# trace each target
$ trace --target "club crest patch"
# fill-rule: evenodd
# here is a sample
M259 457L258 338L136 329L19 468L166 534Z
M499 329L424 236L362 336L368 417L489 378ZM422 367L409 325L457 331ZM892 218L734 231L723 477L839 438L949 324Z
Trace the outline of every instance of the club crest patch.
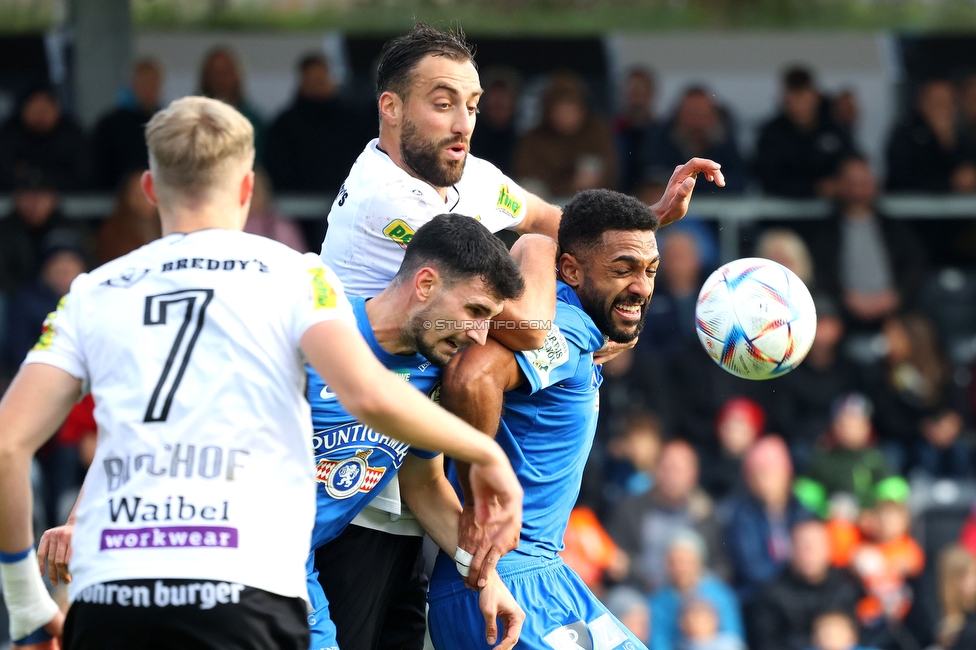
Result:
M385 467L369 467L368 460L374 451L370 449L365 449L357 452L351 457L339 460L321 459L317 462L317 481L323 483L329 495L337 499L345 499L361 492L370 492L382 478L386 470Z

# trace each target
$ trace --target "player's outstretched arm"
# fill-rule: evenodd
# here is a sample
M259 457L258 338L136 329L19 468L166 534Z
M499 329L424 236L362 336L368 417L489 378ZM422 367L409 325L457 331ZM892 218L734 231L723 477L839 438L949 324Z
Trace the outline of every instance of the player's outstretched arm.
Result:
M520 234L537 234L544 235L554 240L558 240L558 229L562 212L558 206L551 204L534 194L526 191L526 215L516 229Z
M441 405L492 438L497 433L502 413L504 393L522 384L526 380L512 352L499 343L489 339L485 346L468 348L456 355L444 372L441 395ZM472 575L480 576L477 584L469 580L468 585L474 588L483 586L484 576L489 574L501 556L517 547L519 542L518 533L499 544L492 530L479 524L471 504L478 502L469 479L469 467L461 461L456 463L465 503L461 518L459 532L459 546L472 555L471 566Z
M713 182L720 187L725 187L725 180L721 170L721 165L711 160L700 158L692 158L687 163L677 166L668 182L662 197L651 209L658 218L661 226L665 226L684 217L687 213L698 175L703 174L707 180Z
M478 522L493 529L492 539L500 542L518 535L521 525L522 490L507 458L499 446L464 422L433 403L380 364L354 325L344 320L332 320L314 324L302 336L301 347L310 363L335 393L343 407L361 422L375 429L419 448L440 452L471 464L470 481ZM489 511L489 500L498 505Z
M32 506L30 475L31 460L36 452L54 433L67 416L81 392L81 381L62 370L49 365L34 363L21 368L0 403L0 572L5 600L10 616L10 634L17 647L38 644L43 648L57 647L56 638L60 636L63 616L44 586L33 551Z
M556 304L555 294L556 284L555 268L558 245L553 239L542 235L529 234L521 236L511 249L511 255L518 264L525 283L525 290L519 299L505 301L503 311L492 320L491 336L511 350L535 350L543 345L550 328L546 325L555 318Z
M398 473L401 493L410 510L415 514L427 533L444 552L454 557L458 547L458 532L461 507L453 488L444 474L442 457L427 459L408 453ZM505 635L498 647L504 649L512 648L518 640L525 614L495 572L485 576L485 585L479 596L479 605L486 621L486 642L492 646L498 637L497 620L501 618ZM470 569L460 562L457 569L464 575ZM480 577L472 572L465 576L477 581Z

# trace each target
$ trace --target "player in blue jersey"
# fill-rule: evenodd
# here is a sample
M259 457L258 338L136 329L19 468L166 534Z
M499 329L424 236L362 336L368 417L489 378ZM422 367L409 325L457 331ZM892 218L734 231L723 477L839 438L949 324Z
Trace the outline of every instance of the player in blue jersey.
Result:
M416 231L393 283L373 299L350 299L360 332L380 362L433 400L439 389L441 369L462 347L485 344L489 319L502 311L503 301L518 298L525 287L519 269L501 241L472 218L445 214L436 217ZM309 615L314 650L339 648L335 626L329 618L328 599L317 577L335 567L336 558L328 545L390 480L401 470L401 487L419 521L441 548L456 549L461 506L443 471L441 455L417 449L365 426L347 412L317 374L310 368L307 395L312 411L318 485L317 514L308 566L308 588L314 612ZM485 615L481 626L493 644L496 615L502 615L507 635L501 647L510 647L516 641L523 614L494 574L485 578L489 583L479 596ZM341 594L343 599L357 601L365 611L388 606L367 591Z
M596 598L558 555L571 510L578 495L584 466L595 434L601 376L592 356L607 340L625 344L636 339L642 328L659 260L655 236L659 219L640 201L606 189L582 192L565 207L560 228L556 319L543 348L532 352L513 352L490 340L485 347L465 351L445 372L441 403L484 432L493 435L508 455L524 490L523 523L518 548L497 560L497 572L527 614L518 647L536 650L636 650L644 647ZM465 584L450 555L439 554L428 592L430 636L438 650L487 648L479 633L477 597ZM460 547L482 559L492 554L482 532L470 526L464 518ZM465 467L451 468L450 479L470 504Z

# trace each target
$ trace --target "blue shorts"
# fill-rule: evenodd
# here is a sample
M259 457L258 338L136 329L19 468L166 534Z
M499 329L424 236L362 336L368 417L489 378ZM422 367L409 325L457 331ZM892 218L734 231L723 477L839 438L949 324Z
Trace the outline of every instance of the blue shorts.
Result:
M314 565L315 554L313 550L309 556L306 567L307 573L307 587L312 611L308 615L308 621L311 632L311 641L310 650L339 650L336 638L336 627L330 617L327 597L318 581L318 572Z
M590 591L576 573L564 564L561 558L509 557L503 560L498 570L501 578L527 615L516 648L523 650L647 650L646 646L624 627ZM465 587L452 559L439 553L428 593L428 626L434 647L440 650L461 650L490 649L485 640L485 623L479 608L478 594Z

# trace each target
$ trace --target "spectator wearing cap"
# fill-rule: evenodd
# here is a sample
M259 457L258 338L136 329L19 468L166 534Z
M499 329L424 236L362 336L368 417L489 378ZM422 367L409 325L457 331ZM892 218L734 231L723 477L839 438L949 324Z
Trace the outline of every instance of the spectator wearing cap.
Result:
M976 191L976 148L961 124L953 85L947 79L932 79L923 83L918 92L914 109L907 118L896 125L889 136L887 152L887 190L894 192L925 192L930 193L965 192L970 193Z
M742 474L742 465L743 459L751 447L765 432L766 413L762 406L753 400L742 397L736 397L727 401L720 410L715 421L715 430L718 443L718 451L705 456L703 464L709 469L704 474L702 480L703 487L715 501L721 501L735 495L742 495L746 489Z
M511 175L515 149L518 138L515 127L515 122L519 84L518 73L508 68L494 68L486 71L483 76L485 83L485 92L479 104L480 113L477 122L477 128L471 136L471 153L492 163L507 175Z
M844 322L837 302L826 294L814 292L817 321L817 328L810 351L802 364L777 381L776 419L789 444L792 456L799 471L804 472L812 459L817 438L829 429L831 423L830 410L833 403L844 395L864 389L861 370L840 352L845 330Z
M82 130L73 119L64 114L53 88L48 85L36 85L26 92L12 116L0 126L0 191L8 191L16 187L20 178L32 170L39 170L49 181L54 188L64 191L84 189L89 179L89 168L86 143Z
M738 601L732 589L705 569L706 551L704 542L700 536L687 529L674 534L668 546L667 559L667 585L656 591L651 597L652 627L650 650L669 650L688 640L683 637L679 622L683 604L695 600L704 600L714 608L718 616L718 631L734 635L741 641L745 637Z
M802 506L792 492L793 468L788 449L784 441L777 436L765 436L755 443L746 455L743 462L743 473L749 493L735 500L731 508L731 516L726 531L727 549L734 568L734 586L741 602L746 606L753 601L762 585L774 578L791 556L792 549L789 531L798 523L813 518L812 513Z
M39 273L35 280L13 294L9 309L7 353L7 368L12 374L38 340L42 332L42 327L47 315L55 310L61 297L68 293L72 281L86 270L82 239L75 232L68 230L54 230L49 233L44 241Z
M823 486L827 499L839 492L850 494L856 497L861 508L868 508L874 505L875 489L880 482L894 473L883 453L876 447L877 439L872 424L873 405L863 394L851 393L837 400L831 409L832 417L831 427L818 444L807 474L809 478Z
M666 185L675 167L694 157L708 158L721 164L727 184L723 187L700 185L695 189L708 195L716 192L729 193L742 193L746 184L746 166L739 152L729 117L705 87L693 86L685 91L672 118L657 133L655 138L649 141L644 155L646 164L645 177Z
M74 230L65 220L58 209L58 193L51 178L36 169L26 171L18 179L13 199L13 212L0 221L0 291L10 295L34 280L40 269L46 239L51 232L58 230Z
M303 56L298 65L298 89L292 103L277 116L268 129L264 163L275 190L281 192L315 192L336 194L363 147L375 131L375 113L361 111L338 96L338 87L332 75L328 61L319 52Z
M610 612L615 617L642 642L648 644L651 632L651 613L646 596L633 587L626 585L618 585L609 589L601 600Z
M847 131L834 122L827 104L816 87L811 72L805 68L795 67L786 71L783 78L782 111L761 127L752 169L766 194L792 198L808 198L831 195L830 181L841 159L854 148Z
M514 169L516 178L540 189L542 194L554 199L570 197L582 190L598 188L614 188L617 181L617 160L613 140L608 125L588 106L584 82L574 73L563 72L553 75L542 99L542 119L539 125L522 136L515 151Z
M818 616L828 611L841 611L852 617L862 593L856 583L830 564L828 536L824 524L818 521L807 521L793 527L790 534L793 550L789 563L771 582L763 587L754 606L747 611L751 650L804 650L809 646L814 622Z
M728 577L730 569L723 547L721 528L716 516L713 502L698 485L699 469L697 453L686 441L672 440L663 446L655 471L655 485L649 492L622 500L610 515L607 529L613 539L631 558L631 582L645 591L654 591L667 583L667 557L668 546L676 530L693 529L706 541L708 567L721 578Z
M144 126L160 107L163 75L159 64L151 59L141 59L133 66L129 88L120 94L118 106L99 119L93 131L91 142L95 168L95 186L102 190L115 190L127 174L136 170L142 171L148 168L148 152L144 135Z

